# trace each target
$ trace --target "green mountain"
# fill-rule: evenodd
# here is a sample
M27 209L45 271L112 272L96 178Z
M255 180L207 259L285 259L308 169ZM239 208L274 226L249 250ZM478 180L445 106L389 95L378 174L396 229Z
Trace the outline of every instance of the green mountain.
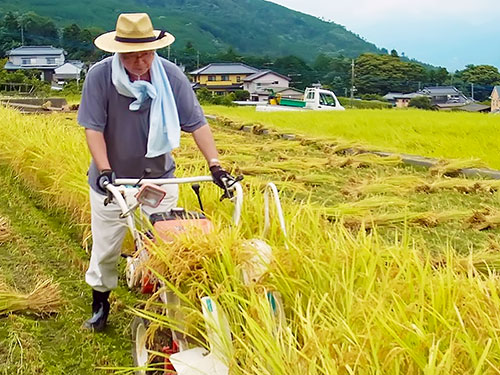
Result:
M52 18L60 28L75 23L82 27L98 27L108 31L114 29L117 15L123 12L147 12L151 17L155 28L165 29L175 35L177 40L172 48L183 49L189 40L194 48L202 52L214 53L224 50L231 46L238 52L242 54L277 57L277 56L296 55L310 62L319 54L336 55L341 54L352 58L364 52L379 52L377 47L339 25L332 22L326 22L319 19L264 0L94 0L79 1L53 0L24 0L20 2L9 0L0 0L0 16L10 11L20 14L30 11Z

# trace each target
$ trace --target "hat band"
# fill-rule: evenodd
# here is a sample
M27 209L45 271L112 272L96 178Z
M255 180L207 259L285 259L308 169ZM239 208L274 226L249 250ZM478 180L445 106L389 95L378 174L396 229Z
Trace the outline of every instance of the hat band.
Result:
M142 43L153 42L162 39L165 35L166 32L163 29L157 37L136 38L129 38L121 37L116 35L114 39L118 42L129 43Z

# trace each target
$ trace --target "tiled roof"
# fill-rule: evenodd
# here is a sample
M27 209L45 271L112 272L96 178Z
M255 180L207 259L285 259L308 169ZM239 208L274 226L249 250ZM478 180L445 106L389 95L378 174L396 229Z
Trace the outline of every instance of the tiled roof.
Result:
M259 71L257 69L241 63L211 63L211 64L191 72L190 73L191 75L208 74L253 74Z
M282 78L288 81L291 81L291 78L288 77L278 73L274 72L270 70L262 70L248 76L243 80L246 82L250 82L263 76L267 74L273 74Z
M453 95L462 94L458 89L453 86L438 86L436 87L426 87L419 91L419 93L425 94L427 95L436 96Z
M55 48L51 46L23 46L10 50L6 55L13 56L33 56L42 55L44 56L51 55L57 56L63 54L64 50L59 48Z

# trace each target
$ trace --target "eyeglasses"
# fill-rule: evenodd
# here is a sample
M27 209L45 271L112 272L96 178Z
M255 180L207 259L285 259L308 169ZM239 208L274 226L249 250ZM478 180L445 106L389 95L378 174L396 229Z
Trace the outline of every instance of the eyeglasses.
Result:
M125 53L121 53L122 58L128 61L136 60L139 59L147 57L151 57L154 55L155 51L154 50L150 50L148 51L133 52Z

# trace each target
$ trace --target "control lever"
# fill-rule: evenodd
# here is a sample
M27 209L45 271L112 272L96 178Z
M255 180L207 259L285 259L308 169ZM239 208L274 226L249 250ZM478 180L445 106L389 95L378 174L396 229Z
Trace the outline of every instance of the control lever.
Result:
M107 196L104 201L104 206L106 206L111 203L113 199L113 195L111 191L109 190L107 190Z
M243 180L244 176L240 175L235 178L231 179L225 179L225 178L222 180L224 184L224 194L220 197L220 201L222 201L227 198L228 199L234 198L233 197L232 190L231 188L235 183L240 181Z
M196 183L194 184L191 185L191 186L195 193L198 199L198 202L202 213L204 213L204 210L200 194L200 185Z
M143 174L140 178L136 183L135 186L138 187L141 181L146 177L151 174L152 171L151 168L145 168L143 172Z

